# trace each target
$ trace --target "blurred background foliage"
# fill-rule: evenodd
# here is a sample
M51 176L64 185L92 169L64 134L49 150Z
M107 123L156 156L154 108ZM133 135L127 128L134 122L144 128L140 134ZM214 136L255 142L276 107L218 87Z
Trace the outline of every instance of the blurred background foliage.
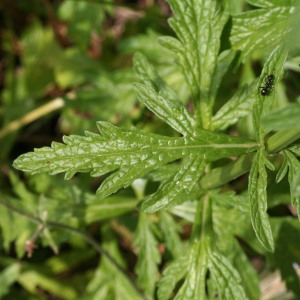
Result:
M152 192L157 186L154 179L145 189L145 182L139 181L129 188L99 203L94 193L103 178L92 180L89 175L78 174L71 181L65 182L62 176L34 175L19 174L11 168L12 161L19 155L36 147L49 146L53 140L60 142L64 134L83 134L85 130L97 132L96 121L100 120L124 127L134 126L166 135L174 135L173 131L138 103L131 84L138 79L132 68L132 55L138 51L144 54L185 104L189 105L189 91L182 75L174 61L173 54L159 44L157 38L161 35L173 35L166 21L171 15L169 5L164 0L95 0L91 1L77 0L1 0L0 5L0 25L1 35L0 56L0 253L0 299L143 299L139 289L131 282L134 271L139 274L143 267L136 255L136 245L146 246L145 239L151 244L149 259L155 265L163 253L166 262L171 257L179 257L186 249L185 240L190 235L191 226L187 215L177 223L166 213L160 220L139 219L133 209L143 193ZM220 107L226 98L233 94L240 80L253 75L246 64L243 73L229 74L224 81L215 107ZM249 251L252 262L259 270L264 263L264 258ZM246 185L244 179L234 183L242 191ZM244 6L243 1L235 1L237 12ZM247 128L247 118L240 123L240 130ZM47 228L41 227L39 220L48 221ZM290 94L294 91L294 81L290 80ZM152 290L141 282L140 286L146 291ZM285 225L299 232L294 224ZM274 257L269 257L270 262L275 265ZM94 244L95 240L101 243L101 247ZM280 231L277 238L284 237Z

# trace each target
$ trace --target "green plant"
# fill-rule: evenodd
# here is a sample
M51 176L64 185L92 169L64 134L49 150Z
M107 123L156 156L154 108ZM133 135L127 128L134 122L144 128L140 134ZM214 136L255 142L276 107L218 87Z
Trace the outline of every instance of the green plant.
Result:
M279 267L289 289L299 296L299 279L291 264L300 261L300 252L293 248L299 241L292 232L299 232L300 226L295 219L268 217L267 193L271 194L269 208L283 202L272 189L281 181L289 183L292 204L300 217L299 181L300 164L298 159L300 131L297 114L292 115L292 111L299 111L299 104L289 104L272 111L274 100L280 81L291 44L295 16L300 13L294 1L247 1L252 5L264 8L233 15L233 2L178 0L168 0L175 17L168 22L178 37L160 37L159 41L167 49L166 54L180 67L192 106L190 111L171 85L169 85L142 53L136 53L133 60L134 68L139 80L133 86L139 102L175 131L164 129L167 134L158 134L136 127L122 128L103 121L97 122L99 133L86 132L85 136L77 135L64 136L63 143L52 142L51 147L44 147L18 157L13 164L15 168L32 174L47 173L51 175L64 172L66 179L71 179L77 173L87 173L103 180L95 195L80 190L79 181L73 188L64 184L63 189L56 188L57 180L50 185L59 192L51 192L52 204L45 203L51 199L39 200L39 217L33 219L43 226L45 242L55 250L57 244L68 238L51 232L51 228L67 229L82 236L103 255L100 266L89 283L86 294L94 299L134 299L147 298L170 299L259 299L258 278L246 255L245 247L238 242L236 236L254 250L267 257L273 266ZM135 224L123 221L135 233L129 238L138 252L135 268L137 279L134 283L126 276L124 259L120 253L112 224L106 223L101 229L104 242L101 248L78 229L81 223L87 223L121 216L136 209ZM249 60L252 52L266 48L271 49L259 78L241 85L223 106L218 102L223 80L234 68ZM173 215L192 222L192 232L187 242L180 239L178 226ZM250 171L247 187L236 193L229 183ZM11 177L17 194L26 201L31 197L17 177L12 172ZM264 96L259 92L269 74L276 76L271 95ZM232 128L238 131L238 125L251 116L252 129L241 131L237 137L230 134ZM162 258L158 245L160 241L166 248L164 259L170 262L162 272L162 278L158 280ZM283 263L285 254L282 249L284 241L289 245L290 256L287 264ZM72 198L78 210L72 213L68 203L59 203ZM70 286L68 298L73 298L75 293ZM151 182L160 182L155 191ZM116 289L115 282L121 284Z

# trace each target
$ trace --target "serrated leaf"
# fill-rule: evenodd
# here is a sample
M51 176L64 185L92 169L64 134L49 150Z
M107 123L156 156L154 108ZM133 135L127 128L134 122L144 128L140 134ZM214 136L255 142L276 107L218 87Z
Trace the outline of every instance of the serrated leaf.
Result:
M295 5L297 2L297 0L271 0L273 1L265 0L247 0L248 3L254 6L261 7L267 7L284 6L288 6Z
M141 208L144 212L151 213L155 212L162 209L167 210L170 206L175 204L174 201L179 194L180 193L184 193L188 194L199 179L202 174L207 163L203 158L198 156L199 157L194 157L188 160L175 175L171 177L165 183L161 184L157 192L152 195L145 198L142 203Z
M282 217L278 218L272 218L271 223L274 234L276 241L276 246L275 253L271 255L268 255L268 259L271 263L271 268L275 268L280 270L282 280L285 281L286 288L294 293L296 297L300 294L300 281L299 274L297 274L299 270L300 254L299 248L300 240L299 229L300 231L300 224L298 220L288 217Z
M214 203L218 205L219 206L224 207L230 210L234 208L238 210L243 213L249 213L249 205L247 201L247 197L241 195L237 196L234 191L229 191L225 193L220 193L215 190L213 190L209 192L210 196Z
M87 291L88 299L95 300L101 299L114 300L133 300L146 299L140 293L127 276L121 271L119 267L104 255L101 259L101 263L100 264L94 273L94 275L87 287ZM105 250L120 266L124 267L125 264L118 248L117 241L111 229L105 224L102 229L102 237L104 240L102 246Z
M173 161L186 157L192 161L198 158L210 162L224 157L244 154L248 148L254 147L256 144L239 138L202 130L198 130L194 136L174 138L158 135L137 129L133 129L127 130L118 128L106 122L98 122L99 131L103 134L101 135L86 133L86 136L72 136L64 137L65 144L53 143L51 147L46 147L39 149L35 149L35 152L24 154L14 161L14 167L34 174L35 173L47 172L50 174L56 174L62 172L66 172L65 178L68 179L77 172L91 172L91 176L98 176L106 173L116 171L104 180L97 192L101 199L117 191L121 188L128 186L136 179L161 166ZM182 188L186 189L185 184Z
M234 258L234 266L239 273L241 277L242 281L242 287L244 288L247 295L249 299L259 299L260 297L259 278L257 272L249 258L244 251L244 250L237 240L235 239L233 242L233 246L236 250L232 253Z
M171 212L175 215L188 221L193 223L195 219L195 215L196 211L197 203L196 201L187 201L183 203L182 204L171 207L169 210Z
M227 101L223 107L219 110L213 118L211 126L212 130L223 130L236 123L238 119L248 114L252 111L252 107L254 100L254 94L256 91L256 81L251 84L242 86L229 101Z
M241 278L239 274L227 259L223 256L216 252L214 252L210 257L208 266L212 274L212 279L216 281L218 289L218 294L221 299L234 300L246 299L246 295L244 290L240 284L241 282Z
M291 197L291 204L297 208L298 219L300 220L300 163L298 159L290 152L287 150L283 152L286 157L288 166L289 166L288 180L290 185Z
M197 119L206 129L211 117L211 110L214 100L214 96L216 92L212 87L212 85L218 86L218 80L214 79L215 73L217 66L220 44L220 37L224 26L228 17L222 10L221 6L217 2L201 0L196 2L189 0L180 1L176 0L168 0L175 17L169 20L170 25L178 36L179 40L169 37L159 39L165 47L174 52L178 59L178 61L183 70L186 80L190 87L195 108ZM199 101L201 99L203 106ZM202 118L199 121L198 117Z
M98 3L88 2L78 2L66 1L61 4L58 12L61 19L68 21L68 33L77 43L81 48L85 50L89 43L91 38L91 32L96 30L99 31L103 22L105 17L105 12L104 5L99 2Z
M153 234L151 228L151 223L148 216L145 214L141 213L139 219L137 230L135 234L135 239L132 245L138 248L138 260L135 269L138 277L138 281L145 291L152 297L154 292L154 288L158 277L158 265L161 260L160 254L157 247L158 243Z
M157 295L158 295L158 299L161 300L169 299L173 290L178 282L183 278L184 278L188 270L188 260L184 255L176 260L166 267L167 268L163 271L162 278L159 283Z
M289 150L297 156L300 156L300 146L299 145L295 145L295 146L289 148Z
M14 263L12 264L4 269L5 270L1 270L0 277L0 283L1 281L0 290L0 297L2 298L7 294L9 293L10 288L17 280L21 272L21 264L19 263Z
M187 259L188 265L188 272L183 283L178 292L174 298L176 300L201 299L206 299L205 294L206 296L205 287L206 276L208 265L208 252L207 245L206 241L199 241L193 244L190 251Z
M217 59L217 63L216 70L214 74L212 83L211 84L211 89L210 91L212 100L213 99L215 99L223 77L225 75L233 61L235 57L236 53L237 52L231 49L229 49L220 53Z
M206 299L206 277L208 269L209 256L212 250L213 231L212 224L212 203L210 198L206 195L198 201L192 235L191 240L192 238L193 243L190 250L188 261L189 271L175 298L176 299Z
M183 244L180 238L179 233L182 231L180 226L176 223L172 216L167 212L161 211L159 215L159 225L161 229L164 239L167 250L170 251L174 258L175 258L179 257L182 253L183 248Z
M158 73L156 68L148 62L147 58L140 53L136 53L133 58L134 68L139 77L140 81L151 87L158 93L164 97L166 99L170 100L171 102L179 102L174 91L172 90L160 76ZM165 103L168 100L164 100ZM172 103L167 104L172 105ZM150 107L151 111L153 111Z
M252 225L258 239L265 248L269 251L274 252L274 243L271 229L267 213L266 214L267 206L267 195L266 191L267 183L267 175L265 167L265 154L263 149L260 149L255 156L249 177L249 184L248 188L250 205L250 213Z
M263 117L262 122L263 126L265 127L267 131L277 131L282 130L293 129L296 127L300 127L299 122L300 108L300 104L296 103L292 103L282 108L271 111L270 113Z
M140 101L147 106L147 108L168 124L175 130L183 135L194 134L195 130L197 126L196 122L181 102L167 99L162 94L158 94L151 86L144 84L138 83L134 84L135 89Z
M253 106L253 113L252 115L254 131L258 141L262 144L264 143L264 137L268 132L262 125L261 121L262 117L270 111L274 98L274 91L279 79L282 75L283 65L286 59L287 53L286 49L282 45L278 45L272 52L268 58L265 64L258 82L257 89L257 96ZM263 97L260 93L261 88L265 86L266 78L271 74L275 76L274 85L273 83L271 94Z
M267 157L264 151L264 155L262 157L264 163L267 168L272 171L275 171L275 167L272 163Z
M263 252L252 228L250 220L250 208L249 201L247 201L247 195L237 195L232 192L220 193L216 191L210 191L209 193L213 201L213 217L214 241L221 255L225 257L239 274L242 280L240 284L245 290L247 297L241 298L242 299L259 299L260 292L259 287L259 280L256 272L241 246L239 241L242 240L259 253ZM222 290L217 294L221 294L224 289L219 287Z
M238 50L242 50L242 59L245 60L254 50L274 47L281 44L291 29L292 16L296 13L296 7L287 6L285 7L274 7L266 9L258 9L250 11L233 16L232 21L232 33L230 39L234 49Z
M288 168L287 158L286 155L283 155L284 159L280 168L276 176L276 182L279 183L284 177L287 174Z
M126 54L138 53L142 53L152 62L158 63L159 66L167 64L170 65L174 64L174 57L173 53L161 45L158 40L161 35L153 30L155 29L149 27L144 34L138 34L132 37L120 41L118 47L119 50Z

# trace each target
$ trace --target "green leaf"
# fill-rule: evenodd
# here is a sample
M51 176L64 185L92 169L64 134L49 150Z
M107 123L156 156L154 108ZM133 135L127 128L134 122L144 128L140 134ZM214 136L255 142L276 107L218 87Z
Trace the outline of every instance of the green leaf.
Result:
M20 274L21 268L21 267L20 263L14 263L2 270L0 274L0 283L1 281L0 290L0 297L2 298L7 294L9 293L9 290L12 284L14 284L17 280Z
M228 17L217 2L201 0L196 2L191 0L177 1L179 0L168 0L175 17L169 20L170 25L178 36L179 40L169 37L163 37L160 40L165 47L174 52L182 69L190 88L192 95L196 117L199 124L203 124L204 128L208 128L211 117L214 98L216 92L211 86L217 86L218 80L215 80L216 73L220 44L220 37L224 26Z
M189 261L186 256L182 256L174 261L169 265L166 268L163 272L162 277L162 278L159 283L157 294L158 295L158 299L161 300L169 299L176 285L179 281L185 277L188 271L189 263Z
M215 251L210 257L208 266L211 272L212 276L212 280L216 281L216 284L218 288L218 297L221 299L230 299L234 300L246 299L246 295L243 288L240 284L241 282L241 278L239 274L226 258Z
M68 33L77 43L83 50L86 50L90 42L91 38L91 32L96 31L100 31L103 20L104 22L105 14L104 5L100 3L96 3L83 1L65 1L60 5L59 14L60 18L68 21Z
M236 123L238 119L249 114L252 110L252 106L254 101L254 94L256 91L256 82L249 85L247 84L241 87L230 100L228 100L220 110L213 116L211 128L213 130L223 130Z
M234 269L240 274L242 281L239 285L243 286L249 299L258 299L260 292L258 286L258 277L254 269L236 238L238 237L259 253L263 253L262 248L258 242L250 222L249 205L246 195L236 195L232 192L220 193L216 191L210 191L209 194L213 203L213 234L213 240L219 252L228 259ZM182 205L172 207L172 211L177 215L185 218L194 223L196 212L196 201L192 203L190 202L183 203ZM214 285L214 291L216 291L218 285Z
M178 292L174 298L176 300L201 299L206 299L205 285L208 266L208 248L207 241L202 240L192 244L187 261L188 271L184 279L184 282L180 288Z
M74 286L72 286L71 282L61 278L57 278L57 274L49 274L48 270L39 266L32 264L31 263L30 268L28 268L21 273L18 279L18 283L26 290L34 295L38 295L38 292L36 288L38 285L42 289L48 291L53 294L59 296L57 297L62 297L67 300L76 298L77 292Z
M249 186L248 186L250 206L250 213L252 225L258 239L265 248L269 251L274 252L274 243L273 239L270 225L266 211L267 209L267 195L266 191L267 183L267 175L265 166L267 158L265 157L265 153L263 149L260 149L255 156L249 177Z
M179 257L182 253L183 248L183 244L180 238L179 234L182 230L180 226L176 223L172 216L167 212L161 211L159 214L159 225L161 229L163 236L165 245L168 251L170 251L174 258L175 258Z
M100 299L115 300L137 300L144 299L138 292L128 277L110 260L105 256L101 257L101 262L96 270L92 279L89 283L87 287L87 295L90 296L86 299L96 300ZM103 247L106 251L120 266L124 267L125 263L119 251L117 241L111 229L106 225L102 229Z
M68 88L76 86L82 84L86 82L95 80L95 72L91 77L91 70L96 70L102 67L101 66L100 63L83 54L78 48L71 47L64 51L62 55L60 55L58 64L55 66L54 70L55 80L60 87L64 88ZM70 0L66 2L71 2Z
M22 93L18 95L19 101L23 101L21 105L23 105L24 101L30 101L32 98L36 99L44 96L45 90L49 84L54 84L54 73L57 66L61 60L63 53L56 40L54 37L54 31L50 28L44 26L35 20L33 20L31 27L26 30L21 42L23 46L21 57L23 70L22 70L25 81L22 89ZM30 107L27 102L23 107L23 114L25 113L24 109L25 107L27 112ZM31 54L35 52L35 56ZM31 79L35 77L35 81ZM30 100L26 96L31 98Z
M256 236L251 223L250 212L250 204L248 200L248 194L237 195L231 192L222 193L215 191L210 191L209 194L213 202L213 226L216 237L216 244L218 245L218 249L222 249L222 253L226 253L227 258L233 257L231 261L236 267L238 266L234 263L235 257L229 253L236 251L232 249L234 242L230 243L229 241L236 238L237 236L259 253L263 253L264 251Z
M211 99L215 99L222 80L224 76L228 70L234 59L236 54L236 51L232 50L231 48L220 53L217 59L217 63L216 70L213 76L213 80L211 84L211 89L210 91L211 95Z
M118 49L126 54L141 53L147 57L152 63L158 63L158 67L160 68L164 65L174 65L174 61L175 55L170 51L166 48L161 45L158 40L159 40L160 34L152 29L154 28L148 28L145 34L140 34L133 36L135 37L128 38L120 42ZM136 54L133 55L136 56Z
M275 76L275 80L272 88L271 95L263 96L258 91L255 103L254 101L252 119L253 117L253 124L256 136L258 141L262 144L264 144L264 137L268 132L262 125L261 121L262 117L270 111L274 98L274 92L279 79L282 75L283 69L283 65L286 59L287 53L283 46L279 45L273 50L264 66L257 86L257 90L260 91L262 86L264 88L267 77L271 74Z
M287 6L267 8L268 9L256 9L236 15L232 17L232 31L230 39L234 50L242 50L242 59L244 60L248 58L253 51L266 48L271 50L277 46L282 44L291 28L291 23L297 8L289 5L291 4L284 1ZM265 0L263 3L267 3Z
M297 156L300 156L300 145L296 145L291 147L288 149Z
M282 108L271 111L271 112L263 117L262 122L263 125L267 131L277 131L282 130L293 129L296 127L300 127L299 122L300 108L300 104L296 103L292 103Z
M255 6L260 7L266 7L283 6L288 6L295 5L297 2L297 0L271 0L273 1L265 0L247 0L248 3Z
M139 216L139 220L137 229L135 235L133 246L138 247L138 260L135 269L138 277L138 281L149 296L153 297L154 292L154 288L158 278L158 265L161 260L160 254L158 250L158 243L153 234L151 228L152 224L150 220L148 215L141 213Z
M198 180L203 173L205 167L207 163L203 158L198 156L198 157L191 158L186 162L182 164L182 168L173 176L169 178L166 182L162 183L156 193L153 194L147 197L142 201L141 208L144 212L151 213L163 209L168 209L172 205L174 205L174 200L180 193L184 193L189 194L191 190Z
M91 223L97 221L116 217L127 213L135 209L137 203L136 199L128 197L122 197L115 195L117 196L111 196L104 199L100 202L98 198L95 197L94 201L87 206L85 213L85 219L87 223Z
M291 199L291 204L297 208L297 212L299 220L300 220L300 192L299 188L300 184L300 164L299 160L289 151L287 150L284 152L287 162L289 168L288 179L290 185Z
M125 53L130 54L135 53L133 59L135 69L140 77L144 72L140 73L136 65L138 56L140 56L142 52L153 65L153 68L156 74L160 74L164 79L174 90L176 94L178 99L184 103L187 103L190 97L190 93L185 80L184 76L176 63L175 59L176 55L168 49L162 46L159 42L159 34L154 32L150 28L145 35L139 35L132 38L127 39L121 43L121 50L125 49ZM150 79L149 77L146 77L146 81ZM139 78L144 80L143 76Z
M284 177L287 173L288 169L287 156L285 155L283 155L284 159L278 172L276 176L276 182L279 183Z
M140 101L147 106L148 109L150 110L172 127L175 130L185 136L189 134L193 135L196 129L197 125L193 118L181 102L167 99L162 94L158 94L155 90L148 85L143 84L139 83L134 84L135 89Z
M247 197L241 195L237 196L234 191L229 191L225 193L219 193L221 192L214 190L209 191L210 196L214 202L214 204L218 204L217 205L225 208L230 210L234 208L243 213L249 213L249 205L247 201Z
M212 222L212 203L210 198L206 195L198 201L191 240L193 241L190 250L188 260L189 271L175 298L176 299L206 299L206 277L208 269L209 257L212 250L213 233Z
M91 131L95 130L95 125L98 120L108 121L114 124L123 122L128 120L132 117L136 117L139 111L135 109L136 101L136 96L132 88L132 82L137 80L136 76L132 69L125 69L117 70L112 74L108 72L91 60L92 65L90 67L88 62L78 54L73 57L64 57L62 62L57 68L61 67L61 71L55 74L61 79L60 83L64 86L74 86L75 82L91 82L92 87L88 84L67 94L65 104L59 125L62 132L77 134L81 134L86 130Z
M300 224L298 220L287 217L281 217L279 218L272 218L271 223L274 234L276 242L276 247L274 255L269 254L268 259L271 263L271 268L275 268L280 270L282 280L285 281L285 284L288 290L292 291L296 297L300 294L300 280L296 270L297 268L299 271L300 255L299 247L300 241L300 237L299 232L300 228Z
M163 101L165 105L166 102L180 102L176 98L176 94L166 83L159 75L156 68L148 62L147 58L140 53L136 53L133 58L134 68L140 79L140 81L153 88L157 92L165 98ZM140 98L145 104L149 102L143 100L146 97ZM188 111L185 111L183 107L182 110L186 115ZM147 96L150 96L149 91ZM154 112L150 107L149 109ZM172 105L171 103L167 104ZM167 101L167 99L171 101ZM192 119L191 117L190 115L190 119ZM177 104L180 105L180 103Z
M240 240L259 253L263 253L263 252L252 228L250 220L250 207L246 195L236 195L232 192L220 193L210 192L213 202L213 214L214 218L213 225L215 236L214 240L218 250L232 264L232 268L239 272L241 279L241 284L245 290L246 295L250 299L259 299L260 292L259 287L259 280L256 272L240 244ZM238 236L239 242L237 239Z
M169 210L171 212L175 215L188 221L193 223L195 219L196 208L197 206L197 201L187 201L183 203L182 204L171 207Z
M27 219L16 214L10 209L0 204L0 224L2 239L3 246L6 251L10 251L9 250L13 241L15 245L15 250L19 258L23 256L25 252L24 246L26 241L34 234L37 228L35 224L31 222ZM11 204L17 202L22 202L12 198L1 194L1 199L2 203L7 203Z
M14 167L32 173L47 172L51 175L66 171L65 178L69 179L77 172L91 172L91 176L99 176L109 172L114 172L104 180L97 192L100 198L104 198L124 187L128 186L136 179L161 166L173 161L186 157L190 160L188 164L195 175L201 174L193 169L193 165L200 166L201 161L213 161L224 157L237 155L245 153L257 144L236 137L200 130L194 136L174 138L153 134L137 129L126 130L115 127L105 122L98 122L98 127L102 135L87 132L85 136L68 136L63 138L65 145L53 142L52 147L36 148L34 152L21 155L14 163ZM183 181L182 189L189 190L193 187L187 187L184 183L185 179L193 185L197 180L185 176L185 171L179 171L176 178Z

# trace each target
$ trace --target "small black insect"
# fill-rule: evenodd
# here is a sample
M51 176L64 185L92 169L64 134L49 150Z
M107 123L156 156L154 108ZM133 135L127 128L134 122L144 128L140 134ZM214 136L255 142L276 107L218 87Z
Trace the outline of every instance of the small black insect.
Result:
M268 75L266 79L264 84L266 85L262 87L260 87L261 91L260 89L260 94L263 96L268 96L270 95L272 90L274 89L272 88L275 80L275 76L273 74L269 74L271 75Z
M266 96L270 95L271 91L266 87L261 87L261 88L260 92L262 96Z

